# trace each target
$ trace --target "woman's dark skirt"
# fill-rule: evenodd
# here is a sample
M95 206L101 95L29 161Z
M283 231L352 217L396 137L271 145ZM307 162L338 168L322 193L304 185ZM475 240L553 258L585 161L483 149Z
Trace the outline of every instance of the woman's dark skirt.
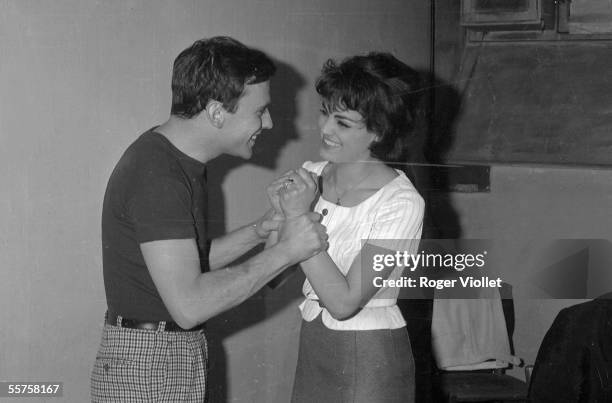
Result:
M320 315L311 322L302 321L298 361L292 399L292 403L317 403L322 402L345 403L365 403L390 402L407 403L414 402L414 363L408 334L406 328L357 331L331 330L324 326Z

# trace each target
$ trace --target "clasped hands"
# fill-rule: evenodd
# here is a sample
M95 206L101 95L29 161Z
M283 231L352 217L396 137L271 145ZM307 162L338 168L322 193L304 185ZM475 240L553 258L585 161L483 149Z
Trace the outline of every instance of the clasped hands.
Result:
M312 204L318 195L317 176L302 168L295 170L291 170L282 175L271 183L267 189L268 198L276 214L284 218L294 218L307 213L311 211Z
M304 260L328 248L326 228L320 223L321 215L311 211L311 207L318 195L317 176L302 168L284 173L267 187L267 194L272 207L262 218L260 222L261 231L260 236L267 232L278 230L278 243L282 243L294 263Z

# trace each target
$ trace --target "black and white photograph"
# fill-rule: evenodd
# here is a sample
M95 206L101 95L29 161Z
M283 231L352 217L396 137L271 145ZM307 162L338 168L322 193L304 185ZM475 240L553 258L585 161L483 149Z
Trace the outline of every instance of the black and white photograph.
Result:
M463 402L612 403L612 0L0 0L0 383L0 401L78 402L335 403L446 403Z

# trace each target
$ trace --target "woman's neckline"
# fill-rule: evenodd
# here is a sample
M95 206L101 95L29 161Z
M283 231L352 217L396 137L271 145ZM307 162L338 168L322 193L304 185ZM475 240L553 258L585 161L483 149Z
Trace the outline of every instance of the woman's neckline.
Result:
M387 187L395 181L404 176L405 178L405 174L403 171L396 169L393 170L399 174L382 186L375 192L357 204L352 206L344 206L331 201L324 198L322 192L319 196L319 200L321 200L328 204L345 209L349 209L356 208L361 206L376 196L381 192ZM322 177L323 172L327 166L330 162L326 160L324 164L321 168L319 173Z

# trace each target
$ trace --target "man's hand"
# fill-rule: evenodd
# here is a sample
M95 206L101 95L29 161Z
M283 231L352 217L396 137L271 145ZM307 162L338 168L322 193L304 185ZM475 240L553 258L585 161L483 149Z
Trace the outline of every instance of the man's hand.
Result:
M283 252L287 254L291 264L295 264L307 259L327 249L328 245L327 241L328 237L325 227L319 222L321 217L319 214L311 212L297 217L287 218L284 222L279 232L279 241L277 245L281 247Z
M261 239L267 239L271 232L279 230L284 219L284 216L276 212L275 208L271 208L261 217L252 224L252 226L257 236Z

